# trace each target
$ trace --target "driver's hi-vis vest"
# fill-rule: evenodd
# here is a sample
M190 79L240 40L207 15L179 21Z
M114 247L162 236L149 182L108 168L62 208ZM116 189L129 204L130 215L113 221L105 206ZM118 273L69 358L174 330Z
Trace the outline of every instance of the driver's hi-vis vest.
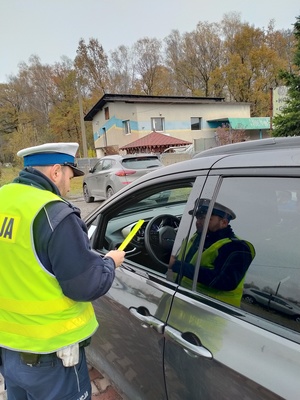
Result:
M36 353L52 353L63 347L83 340L91 336L97 328L98 324L96 320L92 304L88 302L76 302L65 296L54 275L45 269L38 259L34 249L33 228L34 219L43 206L52 201L63 201L60 197L48 191L16 183L11 183L0 188L0 347L20 351Z
M219 290L205 285L201 283L197 282L197 290L201 293L207 294L209 296L238 307L240 306L242 296L245 277L245 275L236 288L230 291ZM205 268L214 269L214 260L217 258L219 250L222 246L233 241L229 238L224 238L212 244L210 247L203 251L200 264L200 268ZM180 283L183 287L192 288L193 281L187 277L183 276ZM248 246L251 253L253 259L255 255L255 251L253 246L250 242L236 238L232 240L239 240L243 242ZM195 265L197 260L198 252L196 252L191 259L190 264ZM185 246L183 245L178 255L178 260L182 260L184 250ZM186 249L185 254L187 254L192 245L193 241L194 240L190 240L187 245Z

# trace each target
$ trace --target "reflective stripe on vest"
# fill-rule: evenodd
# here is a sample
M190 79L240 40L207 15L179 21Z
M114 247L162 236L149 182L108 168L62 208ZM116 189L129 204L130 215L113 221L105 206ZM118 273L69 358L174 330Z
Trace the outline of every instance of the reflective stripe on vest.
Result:
M54 201L63 201L60 197L48 191L21 184L12 183L0 188L0 269L1 276L0 285L0 346L20 351L27 351L39 353L50 353L70 344L81 341L92 335L98 326L91 302L76 302L65 296L54 275L45 269L37 257L34 248L33 231L33 221L40 210L48 203Z
M201 293L207 294L209 296L238 307L240 306L244 283L245 275L236 288L230 291L224 291L215 289L198 282L197 285L197 290ZM229 238L224 238L212 244L210 247L203 251L200 264L200 268L205 268L214 269L214 261L218 255L220 248L224 245L233 241ZM188 288L192 288L193 281L187 277L183 276L180 282L181 286ZM253 259L255 257L255 251L253 245L249 242L242 240L248 246ZM198 252L196 252L192 258L189 264L196 265L197 260ZM187 254L192 245L193 241L192 239L188 244L185 253ZM179 253L178 259L180 260L184 254ZM196 233L193 238L195 241ZM240 240L239 238L235 238L236 240Z

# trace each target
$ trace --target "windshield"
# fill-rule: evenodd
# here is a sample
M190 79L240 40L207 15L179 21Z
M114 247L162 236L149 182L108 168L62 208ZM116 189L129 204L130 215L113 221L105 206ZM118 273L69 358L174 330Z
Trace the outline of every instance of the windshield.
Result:
M157 167L162 166L162 164L156 156L147 156L145 157L141 157L127 158L122 161L122 164L124 168L131 169L142 169L153 168Z

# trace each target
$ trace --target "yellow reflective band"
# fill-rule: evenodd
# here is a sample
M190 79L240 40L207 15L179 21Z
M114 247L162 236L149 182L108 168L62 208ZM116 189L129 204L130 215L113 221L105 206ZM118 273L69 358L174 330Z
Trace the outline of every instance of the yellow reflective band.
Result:
M94 314L93 307L90 305L81 316L65 320L63 319L54 323L49 323L45 325L43 316L41 316L40 324L38 324L38 318L34 320L33 325L22 324L22 332L20 332L20 325L21 324L7 321L0 321L0 334L2 338L2 331L5 335L10 334L30 338L33 340L45 340L74 331L84 326L94 319Z
M68 309L76 303L74 301L64 296L58 299L52 300L39 301L19 300L14 299L0 298L0 308L8 312L13 312L19 314L34 315L49 314L62 311Z
M133 238L143 224L144 222L144 220L139 220L135 225L127 236L121 244L118 249L119 250L124 250L129 243Z
M6 214L0 214L0 240L5 242L8 243L15 243L18 229L20 221L20 217Z

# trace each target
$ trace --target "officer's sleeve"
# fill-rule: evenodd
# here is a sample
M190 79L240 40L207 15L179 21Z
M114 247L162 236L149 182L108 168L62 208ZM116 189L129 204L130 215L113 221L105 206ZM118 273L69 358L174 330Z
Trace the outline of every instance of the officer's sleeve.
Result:
M75 214L71 213L59 223L52 233L48 245L48 255L53 273L58 281L65 295L70 298L76 301L91 301L105 294L111 286L115 275L115 263L110 257L104 258L90 248L90 243L87 234L85 225L81 219Z
M240 243L230 243L225 245L220 249L217 257L214 262L214 269L209 269L204 266L199 269L198 281L210 287L220 290L228 291L233 290L237 287L245 275L252 261L252 256L248 246Z

